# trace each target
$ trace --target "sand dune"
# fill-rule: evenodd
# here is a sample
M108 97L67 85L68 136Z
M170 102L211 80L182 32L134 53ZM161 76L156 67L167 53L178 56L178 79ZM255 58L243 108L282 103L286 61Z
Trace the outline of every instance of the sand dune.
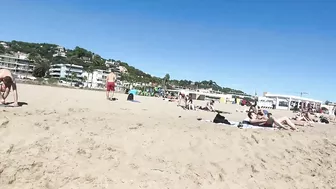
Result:
M0 189L33 188L61 189L78 188L84 189L101 188L205 188L209 189L228 188L248 189L255 188L301 188L336 188L336 133L334 125L317 125L312 128L301 128L300 132L247 129L241 129L197 121L196 118L213 119L214 113L198 111L184 111L173 103L150 97L136 97L141 103L126 102L126 95L117 94L119 100L114 102L106 101L103 92L28 85L19 85L20 101L25 101L29 105L18 108L1 108L0 123ZM233 113L225 116L230 120L241 121L246 115L236 112L237 105L218 104L216 108ZM273 111L274 116L289 115L289 112Z

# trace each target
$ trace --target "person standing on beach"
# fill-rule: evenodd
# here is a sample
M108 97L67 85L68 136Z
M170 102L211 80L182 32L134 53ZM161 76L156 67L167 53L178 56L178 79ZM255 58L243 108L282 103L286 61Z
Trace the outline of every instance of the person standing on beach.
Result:
M188 105L187 104L186 95L186 91L182 90L178 93L178 106L180 106L182 99L184 102L184 106Z
M14 76L12 74L9 70L5 69L0 69L0 74L1 88L0 90L1 92L0 98L1 104L6 104L6 101L5 101L9 94L12 87L14 98L14 102L13 106L18 106L18 97L17 88Z
M106 93L106 97L109 101L110 100L113 98L115 89L115 83L117 78L115 73L111 72L112 73L109 73L106 79L106 89L107 89ZM110 97L110 92L112 92L112 97Z

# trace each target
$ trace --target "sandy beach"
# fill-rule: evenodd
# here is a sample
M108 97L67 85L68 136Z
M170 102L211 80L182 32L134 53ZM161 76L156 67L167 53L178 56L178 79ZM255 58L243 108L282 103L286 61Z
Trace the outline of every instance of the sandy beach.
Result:
M125 94L116 94L118 101L106 101L105 92L19 84L18 88L19 92L19 101L29 104L18 108L1 108L0 125L0 189L63 189L78 188L82 189L103 188L120 189L139 188L168 189L197 188L216 189L223 188L252 189L257 188L278 189L293 188L303 189L318 188L336 188L336 125L330 125L317 124L313 127L299 127L301 131L278 131L258 129L240 129L233 127L198 121L197 118L214 119L215 113L200 111L186 111L178 107L176 103L168 102L158 98L135 96L141 103L127 102ZM224 116L233 121L241 121L247 114L236 112L238 105L226 104L216 104L216 109L233 113ZM271 111L275 117L292 114L286 111ZM200 105L205 105L205 102L195 102Z

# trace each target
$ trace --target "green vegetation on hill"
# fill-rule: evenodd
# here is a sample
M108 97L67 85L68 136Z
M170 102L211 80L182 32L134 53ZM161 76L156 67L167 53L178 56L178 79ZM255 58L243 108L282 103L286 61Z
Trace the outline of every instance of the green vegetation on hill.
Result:
M58 46L59 45L54 44L42 43L32 43L17 41L14 40L10 42L4 42L10 47L7 49L0 45L0 54L13 54L17 52L20 52L29 54L29 59L33 60L36 65L33 74L36 77L45 77L48 73L51 64L57 64L61 63L68 64L74 64L83 66L85 71L91 72L95 69L107 69L105 63L106 59L103 58L97 54L80 47L76 47L73 49L66 49L66 57L53 57L53 53L54 55ZM203 88L212 88L213 90L228 93L244 94L243 91L219 86L217 83L211 80L209 81L205 81L195 82L187 80L170 80L169 74L166 74L164 78L155 77L136 68L132 66L125 62L119 60L107 59L114 62L115 62L124 67L128 70L127 74L121 74L121 80L131 82L137 82L162 84L170 88L179 86L179 87L196 89Z

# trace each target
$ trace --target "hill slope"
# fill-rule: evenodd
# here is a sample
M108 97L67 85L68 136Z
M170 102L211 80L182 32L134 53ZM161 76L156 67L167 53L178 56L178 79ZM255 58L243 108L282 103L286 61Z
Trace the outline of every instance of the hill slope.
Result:
M0 54L13 54L17 52L20 52L29 54L29 59L33 60L36 64L36 68L33 74L38 77L42 77L48 71L50 64L61 63L69 63L73 64L82 65L86 71L91 71L94 69L106 69L105 62L107 60L113 61L119 63L120 66L124 66L128 71L128 74L124 74L121 79L132 82L145 82L162 83L163 81L169 85L174 85L187 88L212 88L213 90L220 91L227 93L245 94L242 90L237 90L220 86L215 82L211 80L209 81L194 82L189 80L170 80L170 76L168 74L163 78L156 77L146 73L132 66L125 62L119 60L109 59L105 59L97 54L83 48L77 46L73 49L66 49L66 57L53 57L57 49L58 45L54 44L42 43L33 43L18 41L14 40L10 42L0 41L1 42L5 42L8 46L8 48L4 48L1 44L0 47Z

